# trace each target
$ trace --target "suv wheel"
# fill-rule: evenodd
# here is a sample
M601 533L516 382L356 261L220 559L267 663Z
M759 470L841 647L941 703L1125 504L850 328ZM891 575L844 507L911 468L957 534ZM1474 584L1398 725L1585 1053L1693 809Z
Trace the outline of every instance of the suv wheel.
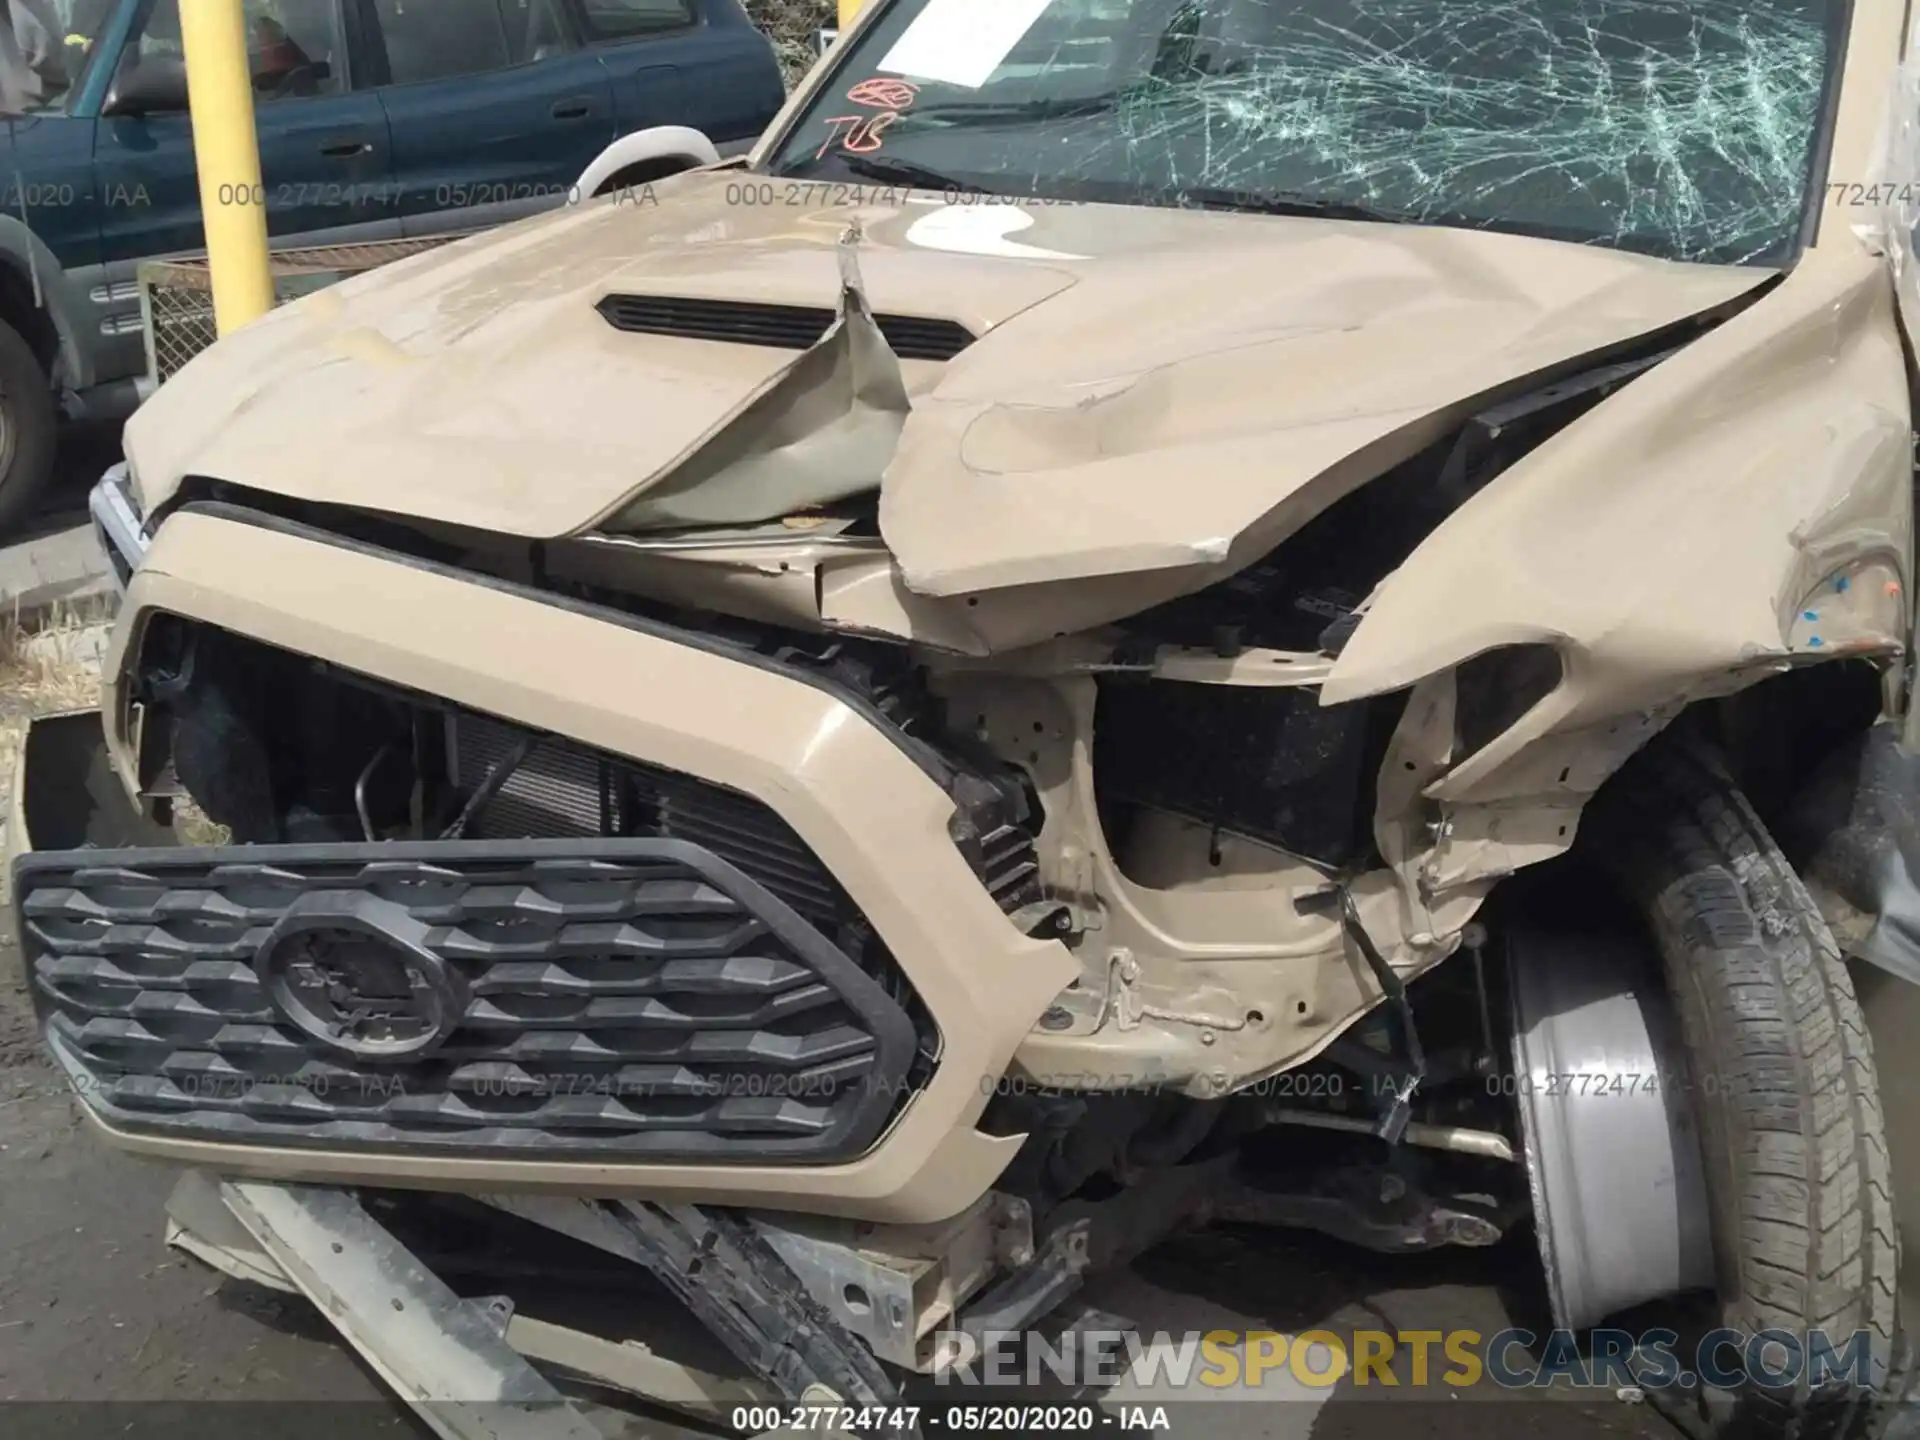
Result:
M1879 1086L1867 1031L1842 954L1804 886L1740 790L1709 751L1665 736L1621 773L1595 837L1630 890L1657 943L1686 1053L1710 1205L1721 1324L1748 1336L1785 1331L1802 1345L1798 1375L1774 1385L1752 1377L1714 1429L1727 1435L1845 1440L1872 1433L1893 1354L1898 1247ZM1868 1373L1809 1381L1813 1337L1824 1337L1845 1365L1849 1345L1859 1347Z
M50 380L28 343L14 328L0 321L0 540L26 519L53 472L57 440L57 414Z

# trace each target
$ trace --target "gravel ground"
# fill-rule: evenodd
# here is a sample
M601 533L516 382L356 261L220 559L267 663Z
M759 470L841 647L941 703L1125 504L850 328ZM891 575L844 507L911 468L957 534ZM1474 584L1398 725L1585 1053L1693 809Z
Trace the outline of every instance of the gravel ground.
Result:
M162 1205L173 1179L164 1167L119 1154L89 1134L73 1098L40 1053L22 989L8 912L0 957L0 1212L0 1401L358 1400L388 1406L383 1390L305 1303L225 1279L164 1247Z

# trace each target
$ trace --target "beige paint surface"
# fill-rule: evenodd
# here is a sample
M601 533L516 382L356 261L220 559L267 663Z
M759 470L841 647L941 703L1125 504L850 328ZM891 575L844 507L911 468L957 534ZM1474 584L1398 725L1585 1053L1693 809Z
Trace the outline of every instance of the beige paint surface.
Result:
M1350 942L1312 898L1327 880L1295 856L1165 816L1117 858L1099 824L1091 759L1097 674L1115 661L1109 623L1225 577L1480 408L1701 317L1717 323L1476 492L1377 588L1341 654L1156 655L1157 682L1316 686L1326 704L1405 690L1409 699L1382 771L1374 832L1384 864L1353 886L1368 933L1403 977L1457 953L1468 921L1501 878L1573 845L1585 802L1684 705L1843 655L1902 665L1912 617L1912 423L1891 221L1843 204L1848 182L1914 184L1888 103L1914 88L1898 63L1901 6L1862 0L1855 13L1818 240L1789 271L1676 264L1594 247L1455 229L1085 205L969 220L930 195L895 204L741 205L726 167L660 184L655 205L587 204L406 261L288 307L201 355L134 417L126 444L145 505L163 509L189 475L519 539L547 539L555 573L801 628L850 631L912 643L952 705L998 754L1032 774L1047 811L1039 858L1049 888L1102 922L1076 956L1018 937L951 854L935 799L892 777L867 726L658 641L640 655L590 621L491 593L492 622L546 641L491 655L462 598L395 562L264 540L192 515L167 520L119 634L124 659L147 608L167 607L758 794L789 818L848 884L947 1026L980 1025L869 1163L809 1174L792 1203L898 1215L965 1206L1005 1159L947 1084L1016 1070L1094 1088L1154 1079L1207 1095L1303 1062L1381 998ZM806 353L620 333L594 307L609 292L810 305L845 315L848 227L857 226L857 292L873 312L953 319L979 338L951 362L879 365L856 318ZM858 454L896 421L897 445L879 461L879 538L753 527L753 486L685 488L704 465L797 444L811 457ZM1549 645L1562 657L1561 685L1475 755L1454 754L1454 667L1492 648ZM707 689L612 688L601 665L630 663ZM678 1194L719 1183L710 1172L648 1172ZM728 1195L771 1193L779 1179L733 1172ZM724 533L674 537L659 522L691 515ZM1070 1013L1066 1028L1028 1031L1050 997ZM860 438L854 449L805 448L810 435Z

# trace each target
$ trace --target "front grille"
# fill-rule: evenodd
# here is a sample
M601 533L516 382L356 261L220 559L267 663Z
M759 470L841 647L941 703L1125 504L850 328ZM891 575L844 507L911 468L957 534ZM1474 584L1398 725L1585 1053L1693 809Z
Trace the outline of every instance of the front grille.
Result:
M804 841L772 810L753 798L682 773L593 752L552 736L542 736L468 829L474 837L539 838L644 835L683 839L702 845L773 892L807 920L831 933L854 913L851 902ZM457 788L469 791L514 754L530 732L473 712L455 711L446 719L450 777Z
M596 307L608 322L621 331L804 351L819 341L837 316L833 308L665 296L609 294ZM950 361L976 339L964 326L945 318L877 313L875 322L897 357L904 360Z
M711 852L684 841L647 838L248 846L221 849L46 852L21 857L15 878L24 956L49 1044L88 1104L122 1128L255 1143L647 1160L832 1162L864 1151L906 1095L917 1046L912 1021L881 985L768 891Z

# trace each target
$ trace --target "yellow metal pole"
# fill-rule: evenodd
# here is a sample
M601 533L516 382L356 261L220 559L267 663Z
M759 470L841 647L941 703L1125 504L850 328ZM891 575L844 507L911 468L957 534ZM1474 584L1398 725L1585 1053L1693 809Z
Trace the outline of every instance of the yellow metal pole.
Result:
M851 25L861 6L863 0L838 0L838 28L843 32Z
M189 91L191 121L217 328L223 336L266 313L274 305L243 0L180 0L180 20Z

